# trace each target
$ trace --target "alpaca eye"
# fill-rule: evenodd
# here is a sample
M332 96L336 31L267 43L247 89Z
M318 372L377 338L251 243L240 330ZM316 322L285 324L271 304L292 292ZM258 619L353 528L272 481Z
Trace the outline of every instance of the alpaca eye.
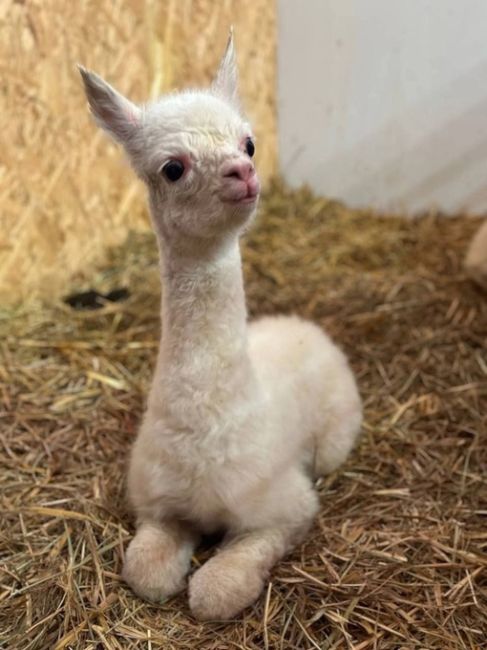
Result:
M183 174L185 169L184 165L181 161L177 160L170 160L163 166L162 170L167 179L171 182L175 182L181 178Z
M255 152L255 146L253 141L249 136L246 140L245 145L245 149L248 156L252 158Z

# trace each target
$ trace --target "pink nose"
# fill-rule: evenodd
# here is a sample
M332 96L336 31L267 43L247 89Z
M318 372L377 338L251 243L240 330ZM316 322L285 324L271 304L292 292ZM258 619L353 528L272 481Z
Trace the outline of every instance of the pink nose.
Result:
M226 178L235 178L246 182L254 175L255 171L253 164L249 161L231 161L224 165L222 169L222 175Z

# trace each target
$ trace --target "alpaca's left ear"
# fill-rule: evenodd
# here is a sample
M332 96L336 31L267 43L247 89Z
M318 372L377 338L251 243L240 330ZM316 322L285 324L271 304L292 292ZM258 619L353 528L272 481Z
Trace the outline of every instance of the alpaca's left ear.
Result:
M238 105L238 79L236 59L233 35L233 27L231 27L229 36L225 52L219 66L216 77L212 85L212 89L214 93L219 95L234 105Z
M81 66L78 66L83 82L86 95L93 115L98 125L110 134L116 140L122 144L128 146L137 134L140 127L141 109L122 95L99 76Z

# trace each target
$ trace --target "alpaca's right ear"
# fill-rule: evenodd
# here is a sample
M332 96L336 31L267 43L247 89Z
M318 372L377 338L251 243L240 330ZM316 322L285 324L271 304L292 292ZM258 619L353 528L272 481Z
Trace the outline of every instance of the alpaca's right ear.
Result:
M127 144L136 133L140 124L141 109L123 96L99 76L81 66L78 66L83 82L86 95L93 115L98 125L106 131L115 139L122 144Z

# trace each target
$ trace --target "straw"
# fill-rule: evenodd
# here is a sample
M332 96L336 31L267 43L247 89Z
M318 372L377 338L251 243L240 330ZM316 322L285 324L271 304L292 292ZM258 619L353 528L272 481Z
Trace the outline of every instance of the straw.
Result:
M132 297L95 311L76 311L61 303L5 311L0 320L0 464L1 533L0 639L8 649L60 648L275 649L481 649L487 637L486 428L487 380L487 300L464 276L461 264L465 248L479 221L464 218L444 219L433 213L415 221L351 211L341 204L275 185L265 198L258 222L245 238L244 257L250 313L296 312L323 325L349 354L365 402L365 422L360 443L342 469L318 482L322 508L305 542L276 566L260 599L233 622L200 624L192 619L184 593L157 607L140 601L119 579L124 550L133 532L133 519L126 506L124 482L128 450L135 437L156 354L159 334L157 252L152 235L132 235L125 245L112 251L109 261L87 281L71 284L70 290L95 289L102 292L128 286ZM193 568L212 553L207 550L197 553Z

